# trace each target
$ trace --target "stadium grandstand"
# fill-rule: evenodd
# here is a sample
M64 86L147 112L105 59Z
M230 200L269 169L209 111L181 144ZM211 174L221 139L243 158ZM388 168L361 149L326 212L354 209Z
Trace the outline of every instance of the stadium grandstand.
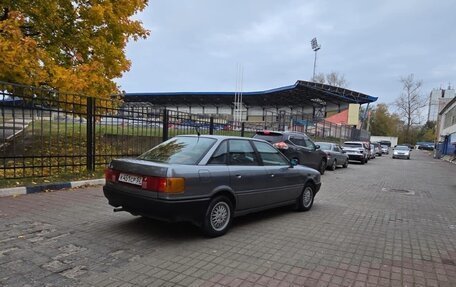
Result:
M160 108L193 114L222 115L233 118L236 112L239 112L241 121L252 122L263 122L268 115L281 113L306 115L313 118L325 118L348 109L349 104L367 104L375 102L378 98L347 89L313 82L299 80L293 85L278 88L264 91L242 92L242 105L236 105L235 97L239 98L239 92L169 92L147 93L124 93L124 105L131 110L140 109L146 107Z

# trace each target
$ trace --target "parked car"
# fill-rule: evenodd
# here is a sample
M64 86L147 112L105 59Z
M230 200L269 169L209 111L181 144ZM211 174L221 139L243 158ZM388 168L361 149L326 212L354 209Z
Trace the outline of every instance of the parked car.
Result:
M376 150L375 145L371 144L369 144L369 148L370 152L369 155L369 159L375 159L376 157Z
M388 156L389 152L389 147L386 145L381 145L382 151L383 154L387 154Z
M417 142L418 149L425 150L434 150L434 143L432 142Z
M343 150L345 151L349 158L349 160L358 161L362 164L368 163L367 162L369 158L369 153L364 142L356 141L345 141L343 145Z
M398 145L394 148L392 157L393 159L397 158L401 158L410 159L410 147L406 145Z
M373 142L370 144L375 146L375 152L376 156L382 156L383 153L382 148L380 144L381 143L375 142Z
M382 140L378 142L382 145L385 145L389 147L393 146L392 145L391 141L383 140Z
M348 167L349 159L347 154L346 153L338 144L326 142L316 142L315 144L319 145L321 150L325 152L327 155L328 160L327 162L327 166L329 169L334 171L338 165L340 165L345 168L347 168Z
M307 166L316 169L323 175L327 166L327 154L319 149L319 146L314 143L308 136L303 133L295 132L264 131L263 131L255 133L254 138L266 140L280 150L287 158L296 160L298 164Z
M229 228L233 217L279 206L294 205L298 210L305 211L310 210L315 196L319 190L321 185L319 172L311 168L296 165L294 161L290 162L287 158L269 143L258 139L222 136L177 136L155 147L134 159L116 159L111 162L105 173L106 182L103 191L110 204L115 207L114 211L125 211L138 215L169 221L189 221L201 227L208 236L219 236L225 234Z

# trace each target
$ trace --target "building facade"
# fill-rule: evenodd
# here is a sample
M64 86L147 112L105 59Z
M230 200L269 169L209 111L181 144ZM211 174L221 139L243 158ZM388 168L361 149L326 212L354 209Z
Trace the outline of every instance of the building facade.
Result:
M450 86L446 89L433 89L430 94L429 98L428 121L437 121L439 113L452 99L456 97L456 93L455 89Z
M446 155L453 155L456 147L456 97L454 97L442 110L439 114L439 126L438 124L439 129L438 133L440 138L441 145L440 146L440 153Z

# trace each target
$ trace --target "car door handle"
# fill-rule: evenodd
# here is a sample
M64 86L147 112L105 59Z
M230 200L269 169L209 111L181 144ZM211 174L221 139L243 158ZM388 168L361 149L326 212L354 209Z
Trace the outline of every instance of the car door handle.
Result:
M270 177L273 178L275 177L275 174L270 174Z
M243 177L240 175L236 175L236 178L241 179Z

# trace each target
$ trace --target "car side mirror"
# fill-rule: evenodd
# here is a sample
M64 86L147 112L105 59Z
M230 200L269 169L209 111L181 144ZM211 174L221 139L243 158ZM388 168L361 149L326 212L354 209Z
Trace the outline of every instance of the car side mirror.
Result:
M347 152L343 150L340 152L344 154Z
M320 149L320 145L315 145L315 149L317 150Z
M290 166L293 167L298 165L298 160L296 159L291 159L290 162Z

